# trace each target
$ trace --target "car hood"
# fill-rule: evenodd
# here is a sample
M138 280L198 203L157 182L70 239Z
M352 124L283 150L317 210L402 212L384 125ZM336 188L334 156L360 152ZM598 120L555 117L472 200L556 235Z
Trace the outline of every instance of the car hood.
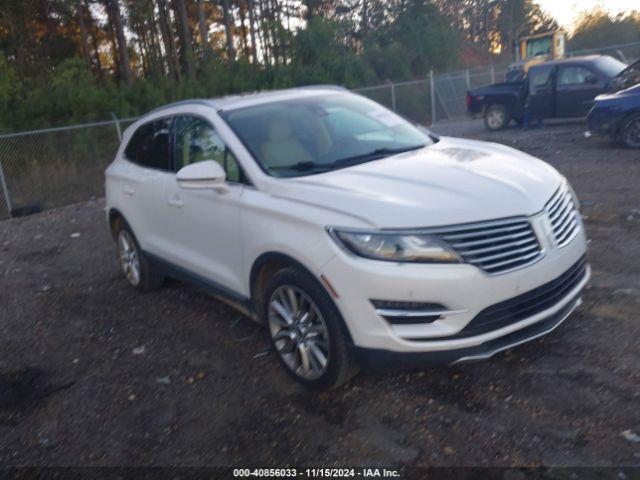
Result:
M407 228L449 225L537 213L543 209L546 202L562 183L563 177L551 166L527 154L505 146L486 142L441 137L440 141L425 148L330 172L278 181L271 193L278 197L342 213L352 219L344 219L351 226L369 225L378 228Z
M625 68L621 70L618 74L617 74L612 78L617 78L621 77L631 70L636 69L640 67L640 59L630 64Z
M611 93L606 93L598 95L594 100L597 102L605 102L611 100L616 100L626 97L624 96L639 95L640 93L640 84L637 84L626 89Z

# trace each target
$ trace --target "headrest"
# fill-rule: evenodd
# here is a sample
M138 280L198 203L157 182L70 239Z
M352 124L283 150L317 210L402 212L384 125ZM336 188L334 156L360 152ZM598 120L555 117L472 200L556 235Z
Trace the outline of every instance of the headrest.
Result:
M281 141L287 139L291 137L291 127L288 120L284 117L277 117L269 121L268 130L268 135L269 141Z

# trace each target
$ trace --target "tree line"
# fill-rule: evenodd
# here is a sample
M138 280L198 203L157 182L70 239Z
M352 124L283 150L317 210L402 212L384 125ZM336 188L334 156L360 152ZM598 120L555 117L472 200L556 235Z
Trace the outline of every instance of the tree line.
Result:
M20 0L0 0L0 129L7 130L108 118L110 111L122 116L136 115L159 104L186 97L211 97L229 93L313 83L338 83L351 87L426 76L429 70L442 71L471 63L484 63L513 56L514 41L520 36L558 28L555 20L543 12L533 0Z

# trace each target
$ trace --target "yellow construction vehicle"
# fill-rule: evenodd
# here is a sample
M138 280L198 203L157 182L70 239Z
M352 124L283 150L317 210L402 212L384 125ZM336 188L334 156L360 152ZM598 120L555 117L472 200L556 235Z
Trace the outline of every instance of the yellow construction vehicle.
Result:
M516 51L516 61L525 61L544 56L546 60L557 59L564 57L566 40L566 33L562 30L558 30L540 34L528 36L519 39Z
M523 37L518 40L516 44L516 54L515 63L509 66L507 70L507 81L517 80L526 74L530 66L541 63L545 61L558 59L564 57L565 51L566 39L567 35L565 31L559 29L554 31Z

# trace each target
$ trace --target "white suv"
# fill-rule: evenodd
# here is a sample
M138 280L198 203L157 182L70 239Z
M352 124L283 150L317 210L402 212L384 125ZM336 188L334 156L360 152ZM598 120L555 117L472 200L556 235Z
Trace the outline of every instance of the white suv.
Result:
M363 362L375 366L399 362L415 364L448 364L482 358L545 334L556 328L579 305L581 292L589 278L584 231L576 197L565 178L543 161L502 145L435 136L372 101L335 87L310 87L282 91L176 103L151 112L128 128L113 163L106 170L106 211L124 273L130 284L142 291L160 286L165 275L188 281L230 303L268 328L276 353L290 374L309 388L329 388L348 380Z

